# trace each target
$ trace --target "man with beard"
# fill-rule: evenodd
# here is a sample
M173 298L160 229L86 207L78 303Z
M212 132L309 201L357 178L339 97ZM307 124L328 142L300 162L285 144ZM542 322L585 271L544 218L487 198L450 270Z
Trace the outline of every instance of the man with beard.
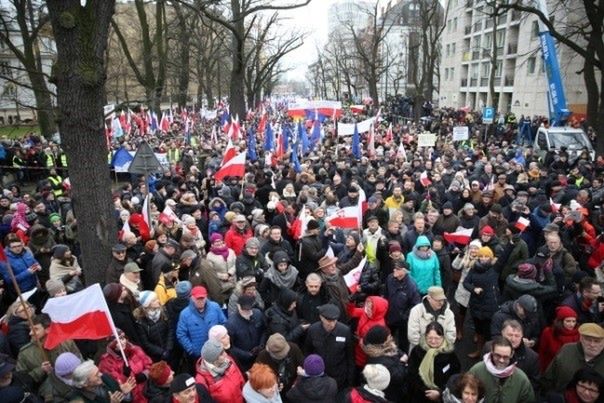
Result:
M351 184L348 188L347 192L347 196L341 199L340 198L339 207L341 208L357 206L359 203L359 190L357 186L353 184Z
M490 209L486 216L482 217L479 222L479 228L481 229L488 225L494 230L496 235L499 237L503 236L508 225L508 221L503 217L503 210L500 204L493 204Z
M445 232L453 233L460 225L460 221L459 217L454 214L453 206L451 202L448 201L443 204L442 209L442 213L436 221L432 228L432 232L436 235L441 235Z
M498 334L493 340L490 352L484 356L482 361L474 365L469 372L481 380L485 388L485 403L492 403L496 402L507 403L530 403L535 400L534 391L526 374L513 363L514 351L512 344L507 339Z
M381 207L381 200L374 196L370 196L367 201L367 209L363 217L363 226L365 229L368 225L368 218L374 215L377 219L380 227L385 227L389 219L389 214L386 210Z

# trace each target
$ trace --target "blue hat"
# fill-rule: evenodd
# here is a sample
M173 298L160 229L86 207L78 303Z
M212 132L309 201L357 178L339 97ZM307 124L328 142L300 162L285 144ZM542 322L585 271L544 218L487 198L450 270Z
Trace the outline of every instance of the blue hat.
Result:
M189 297L192 289L192 283L189 281L179 281L175 287L176 293L178 297Z

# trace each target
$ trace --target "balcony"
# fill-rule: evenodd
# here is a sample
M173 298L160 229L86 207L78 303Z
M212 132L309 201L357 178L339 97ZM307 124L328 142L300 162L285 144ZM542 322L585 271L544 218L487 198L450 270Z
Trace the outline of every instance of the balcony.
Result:
M509 44L507 54L509 55L513 54L517 54L517 44Z
M478 79L476 78L471 78L470 81L470 86L472 87L476 87L478 83Z
M462 62L468 62L472 60L472 53L469 51L465 51L464 53L463 51Z
M485 77L486 78L481 78L480 81L480 85L481 87L485 87L488 86L489 79Z
M466 79L468 78L464 78L462 79L461 80L461 87L467 87L468 80Z
M478 60L480 57L480 50L474 50L476 51L472 51L472 60Z
M494 82L494 84L496 87L501 85L501 77L495 77Z
M513 86L514 84L514 77L512 76L506 76L504 80L504 86Z

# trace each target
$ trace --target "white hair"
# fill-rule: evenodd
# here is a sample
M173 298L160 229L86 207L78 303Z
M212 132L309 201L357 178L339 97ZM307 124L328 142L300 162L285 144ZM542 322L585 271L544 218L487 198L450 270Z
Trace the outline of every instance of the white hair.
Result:
M73 383L76 388L81 388L85 387L91 374L96 368L95 362L91 360L87 360L78 365L73 371L72 376Z

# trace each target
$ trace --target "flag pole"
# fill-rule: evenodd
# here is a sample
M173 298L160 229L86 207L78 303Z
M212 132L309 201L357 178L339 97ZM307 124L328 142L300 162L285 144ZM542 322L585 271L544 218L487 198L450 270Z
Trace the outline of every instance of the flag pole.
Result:
M26 302L23 296L9 261L7 257L5 262L13 285L16 291L21 304L25 308L26 308ZM43 347L42 343L37 337L33 337L35 344L38 346L42 353L44 361L49 361L48 355L46 351ZM33 331L34 326L29 310L25 309L26 316L27 321L30 328Z

